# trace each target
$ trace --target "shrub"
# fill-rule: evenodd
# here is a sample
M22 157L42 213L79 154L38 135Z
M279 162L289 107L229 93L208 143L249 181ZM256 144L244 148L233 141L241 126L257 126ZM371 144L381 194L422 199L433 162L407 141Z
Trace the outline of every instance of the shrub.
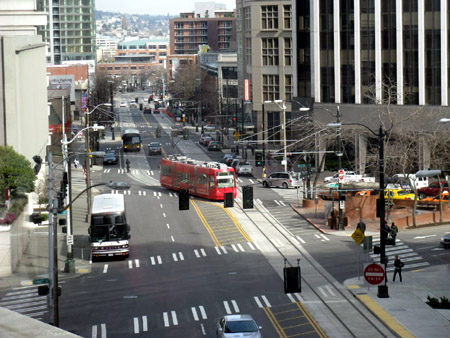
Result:
M426 303L433 308L438 309L450 309L450 302L448 298L444 296L439 299L438 299L434 297L427 296L427 300Z
M20 198L14 199L10 208L9 207L9 211L13 213L18 216L19 215L21 214L28 202L28 200L26 197L22 197Z
M8 212L5 217L1 219L0 220L0 224L12 224L16 218L16 216L14 213Z

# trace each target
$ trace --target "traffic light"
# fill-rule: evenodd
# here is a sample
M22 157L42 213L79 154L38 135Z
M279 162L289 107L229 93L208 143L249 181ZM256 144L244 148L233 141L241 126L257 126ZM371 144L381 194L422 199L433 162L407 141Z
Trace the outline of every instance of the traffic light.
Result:
M243 209L252 209L253 207L253 187L251 186L243 186Z
M63 173L63 178L61 182L60 189L60 191L62 194L64 200L67 197L68 193L68 173L66 172Z
M262 152L258 151L259 152L255 152L255 165L256 167L260 167L263 166L263 156Z
M179 210L189 210L189 193L187 189L181 189L179 193Z

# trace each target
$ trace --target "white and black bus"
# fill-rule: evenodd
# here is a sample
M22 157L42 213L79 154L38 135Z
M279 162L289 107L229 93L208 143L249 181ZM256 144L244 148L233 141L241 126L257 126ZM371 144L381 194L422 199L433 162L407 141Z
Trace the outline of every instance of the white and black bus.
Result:
M89 236L91 243L91 250L92 258L120 256L125 258L129 256L129 249L130 227L127 222L126 215L124 196L117 194L103 194L94 197L91 219L89 230Z

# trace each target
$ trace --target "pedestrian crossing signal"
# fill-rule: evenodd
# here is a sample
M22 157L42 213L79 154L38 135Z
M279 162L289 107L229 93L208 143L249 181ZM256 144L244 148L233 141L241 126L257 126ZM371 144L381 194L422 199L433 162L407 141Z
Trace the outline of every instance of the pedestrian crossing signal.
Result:
M284 270L284 288L285 294L290 293L302 292L301 291L301 271L299 266L297 267L285 267Z
M189 193L187 189L181 189L179 193L179 210L189 210Z
M251 186L244 186L243 189L243 209L252 209L253 207L253 187Z

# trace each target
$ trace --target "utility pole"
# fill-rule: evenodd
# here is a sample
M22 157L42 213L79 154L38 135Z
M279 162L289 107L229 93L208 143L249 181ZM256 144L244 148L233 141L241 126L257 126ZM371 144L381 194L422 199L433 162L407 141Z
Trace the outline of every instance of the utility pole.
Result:
M262 155L263 161L262 159L263 166L263 170L265 167L265 146L265 105L263 101L262 106Z
M342 140L341 133L342 129L340 125L341 125L340 114L340 109L338 105L337 108L336 117L337 121L336 122L339 126L336 130L337 141L338 151L337 149L338 163L338 173L342 168L342 157L343 153L342 146ZM342 180L338 179L338 197L339 203L338 201L339 218L338 229L340 230L344 230L343 215L343 211L341 207L342 193L342 188L341 181Z
M380 264L384 264L386 274L387 265L388 261L386 255L385 246L386 248L386 243L387 233L384 228L385 220L385 208L384 187L385 181L384 148L384 132L381 124L378 131L379 142L379 160L378 158L379 166L379 205L380 227ZM378 285L378 298L389 298L387 283L386 285L387 278L386 277L384 285Z
M86 153L90 153L89 144L89 140L90 136L89 129L89 114L85 114L85 127L86 128L85 143ZM86 187L89 188L90 182L90 155L88 154L85 157L86 180ZM88 188L87 195L87 221L91 220L90 219L91 213L91 201L92 197L90 188L89 190Z

